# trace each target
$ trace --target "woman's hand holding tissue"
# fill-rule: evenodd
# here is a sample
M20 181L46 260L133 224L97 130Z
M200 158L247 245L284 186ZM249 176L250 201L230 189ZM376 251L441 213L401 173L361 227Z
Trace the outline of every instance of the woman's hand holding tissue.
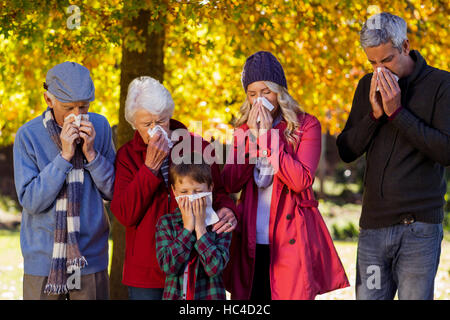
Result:
M269 130L272 128L273 118L270 112L266 107L260 106L260 113L259 111L260 118L259 127L260 131L263 130L259 133L261 134L268 130Z
M168 144L166 140L160 132L157 132L153 137L149 137L146 156L145 165L152 171L154 175L157 175L164 160L169 154L169 150Z
M255 102L257 103L253 104L250 110L247 121L247 124L251 133L254 137L258 137L258 135L259 125L257 121L259 114L261 106L262 108L262 103L260 102Z
M258 137L263 134L268 130L272 129L273 118L269 110L264 106L262 100L257 100L252 106L248 117L247 124L253 136Z

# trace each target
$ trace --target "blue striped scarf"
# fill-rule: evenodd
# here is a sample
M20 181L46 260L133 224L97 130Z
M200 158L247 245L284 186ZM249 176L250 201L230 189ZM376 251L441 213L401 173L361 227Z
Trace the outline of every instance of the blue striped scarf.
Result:
M86 259L81 255L78 245L78 241L80 230L80 210L84 177L83 154L79 143L76 148L75 154L71 161L73 167L67 176L64 184L56 199L56 224L54 234L54 240L51 267L44 293L51 294L67 294L69 290L67 285L68 273L72 273L75 269L85 267L87 263ZM61 129L57 124L49 107L43 114L43 123L49 133L51 138L60 150L62 149L60 138Z

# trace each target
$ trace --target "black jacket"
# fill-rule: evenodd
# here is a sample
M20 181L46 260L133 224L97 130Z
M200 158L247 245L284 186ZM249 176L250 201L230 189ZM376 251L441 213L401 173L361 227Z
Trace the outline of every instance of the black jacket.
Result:
M445 167L450 165L450 73L429 66L418 51L411 51L410 55L416 63L412 74L399 80L402 109L392 120L385 116L377 120L371 117L372 110L369 98L369 93L372 74L367 74L360 80L355 93L352 108L344 129L337 139L337 144L340 156L346 162L352 162L364 154L366 155L366 168L364 178L364 188L362 212L360 222L361 228L375 228L386 227L398 223L404 218L411 215L418 221L433 223L441 223L443 219L444 196L446 192Z

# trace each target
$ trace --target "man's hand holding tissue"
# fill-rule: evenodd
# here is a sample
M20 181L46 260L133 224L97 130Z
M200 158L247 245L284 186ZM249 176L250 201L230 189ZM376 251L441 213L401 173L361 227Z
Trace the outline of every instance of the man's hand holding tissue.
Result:
M379 82L379 87L382 99L383 109L387 116L391 116L399 107L400 109L401 101L401 90L395 76L392 72L385 68L381 68L381 72L378 73L379 77L378 84Z
M169 149L168 142L160 132L158 132L152 136L154 137L149 137L146 156L145 164L153 173L156 176L161 167L162 163L169 153Z
M212 231L217 232L215 233L219 234L223 232L231 232L236 228L237 224L237 220L232 210L228 208L224 207L217 211L217 214L220 220L215 224L214 223Z
M79 135L80 137L83 141L82 149L83 153L85 156L87 161L90 162L94 160L97 154L94 148L94 143L96 134L95 129L91 121L85 120L81 120L79 130Z
M61 155L65 160L70 162L73 157L75 153L76 145L76 140L80 137L78 127L74 124L75 120L73 117L65 118L63 125L60 136L62 150Z
M369 98L372 108L372 113L374 118L379 119L382 115L383 117L384 111L382 105L381 94L377 91L378 85L378 74L377 70L374 70L371 82L369 94Z

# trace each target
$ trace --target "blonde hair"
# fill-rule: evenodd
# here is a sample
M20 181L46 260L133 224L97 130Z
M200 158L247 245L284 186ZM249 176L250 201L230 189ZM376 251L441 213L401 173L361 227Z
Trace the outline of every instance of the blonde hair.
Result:
M298 114L304 114L304 112L301 108L297 101L288 93L287 89L280 85L273 82L268 81L264 81L264 84L273 92L277 94L277 99L281 114L282 118L287 122L287 126L284 132L284 135L287 140L294 148L298 142L297 139L298 138L295 131L299 128L300 124L298 120ZM236 123L236 127L240 126L247 122L249 114L251 108L251 104L247 96L244 102L240 109L241 116Z

